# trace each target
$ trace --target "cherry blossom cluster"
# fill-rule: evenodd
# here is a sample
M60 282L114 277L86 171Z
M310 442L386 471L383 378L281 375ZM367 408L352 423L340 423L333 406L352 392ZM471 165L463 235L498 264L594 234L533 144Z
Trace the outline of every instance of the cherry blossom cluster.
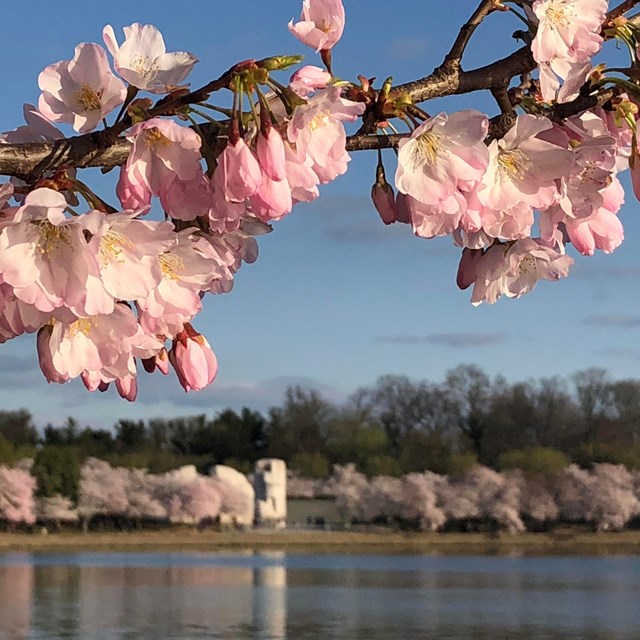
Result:
M531 291L539 279L554 280L567 276L574 261L565 251L570 242L582 255L593 255L596 249L609 254L621 244L624 234L618 215L625 195L617 173L635 164L637 104L624 93L611 101L608 110L598 107L560 121L550 119L551 101L562 102L574 98L592 70L591 57L599 51L603 39L600 34L607 8L607 0L537 0L523 4L537 30L530 46L539 67L539 93L520 104L526 112L516 116L514 124L501 139L490 138L490 120L485 114L472 110L426 117L399 145L395 182L398 194L388 184L380 161L372 197L384 223L409 222L417 236L429 238L451 234L456 245L463 248L457 280L460 289L473 285L472 304L493 303L502 296L518 297Z
M103 28L104 44L80 43L72 59L51 64L39 75L39 106L24 105L25 125L1 135L0 143L66 142L59 124L108 147L116 142L131 144L116 187L117 205L109 204L78 178L77 165L41 167L25 180L15 178L0 187L0 342L35 331L40 365L47 381L61 383L80 377L88 390L105 390L112 382L124 399L136 399L138 370L168 372L171 366L185 391L205 388L217 374L217 359L206 338L193 327L206 295L229 292L241 262L254 263L258 254L255 236L268 231L297 204L317 199L320 187L346 172L349 161L345 125L361 119L360 136L397 131L390 120L398 119L410 127L397 146L396 194L387 181L380 153L372 199L384 223L408 222L419 237L450 235L463 250L457 279L461 289L473 286L472 303L524 295L541 279L554 280L567 276L574 259L567 254L568 243L585 255L613 251L624 239L618 214L625 197L617 174L630 166L636 191L640 194L640 164L636 138L638 55L637 29L623 15L610 19L608 0L485 0L478 12L511 11L528 25L523 37L538 67L538 77L496 95L501 112L511 124L499 132L487 115L473 110L431 115L413 103L412 94L393 88L389 78L378 91L371 80L359 75L360 85L338 79L332 72L332 50L344 34L345 10L341 0L303 0L301 20L289 22L289 32L320 55L324 67L301 66L284 85L274 75L300 62L299 56L283 56L240 62L216 80L194 91L185 83L198 58L187 52L167 52L161 33L152 25L134 24L125 28L122 44L111 26ZM606 38L623 41L632 56L624 79L592 63ZM212 95L226 89L233 95L232 106L212 103ZM586 96L593 99L587 106L560 115L557 107L574 105Z
M120 110L112 126L121 128L132 147L117 184L118 206L110 206L81 181L73 169L42 175L32 185L15 179L0 188L0 341L36 331L40 366L48 382L63 383L80 376L88 390L104 390L113 382L121 396L131 401L136 398L138 365L167 374L171 365L185 391L207 387L217 374L217 360L207 340L191 324L202 308L203 295L228 292L241 262L254 262L258 255L254 235L270 231L269 223L290 213L294 204L316 199L319 187L347 171L345 122L357 119L365 105L346 99L328 71L306 66L294 74L288 88L270 80L269 71L288 67L289 61L242 62L225 87L233 92L234 100L222 133L208 142L193 114L216 106L202 103L154 116L150 99L138 98L140 92L163 95L166 102L189 91L184 82L198 59L188 52L167 52L162 36L154 26L137 24L124 28L124 42L120 45L111 25L102 32L107 51L96 42L77 45L73 59L50 64L37 78L41 93L37 108L25 105L26 125L1 137L4 143L62 139L63 135L54 125L65 123L81 134L96 130L114 110ZM325 54L339 38L345 21L341 2L334 2L336 16L319 15L316 2L304 2L302 21L289 25L293 34ZM242 109L247 99L251 110Z

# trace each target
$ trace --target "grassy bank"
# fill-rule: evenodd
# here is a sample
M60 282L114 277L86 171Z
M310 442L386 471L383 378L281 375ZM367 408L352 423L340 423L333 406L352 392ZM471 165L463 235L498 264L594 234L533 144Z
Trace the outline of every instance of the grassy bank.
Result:
M496 553L539 554L640 554L640 531L598 534L566 532L547 534L502 535L495 537L482 534L452 534L381 532L267 531L227 532L185 530L93 533L86 534L71 532L45 535L18 533L0 533L0 552L19 551L36 552L127 551L259 551L278 550L303 553L419 553L468 554Z

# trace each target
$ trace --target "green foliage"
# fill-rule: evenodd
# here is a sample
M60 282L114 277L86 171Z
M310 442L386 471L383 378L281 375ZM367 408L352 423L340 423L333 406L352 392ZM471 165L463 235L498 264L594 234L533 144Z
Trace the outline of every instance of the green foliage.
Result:
M34 446L29 444L15 445L7 439L1 436L0 437L0 463L9 466L13 466L18 462L26 458L33 458L35 454L36 450Z
M614 443L585 443L580 449L577 457L580 464L584 466L590 466L597 463L602 463L621 464L631 470L636 470L640 469L640 445L636 444Z
M449 457L447 471L446 475L454 477L462 475L468 471L474 466L479 463L475 454L471 452L452 452Z
M317 478L325 478L329 476L330 472L330 465L328 459L323 455L317 452L301 452L294 455L290 463L290 468L302 477Z
M440 474L447 473L452 453L452 447L449 441L438 433L431 433L419 431L411 431L404 435L400 442L399 460L401 468L405 473L431 471Z
M507 451L500 455L499 462L499 466L500 470L514 469L519 469L528 474L550 475L562 470L568 466L570 462L566 455L562 452L554 449L542 447L531 447L523 449Z
M333 464L345 464L351 462L355 463L358 467L364 469L370 460L374 458L387 455L390 449L390 444L388 436L384 429L376 424L370 425L362 421L359 416L346 414L332 420L328 427L326 443L327 455Z
M77 450L71 447L51 446L45 446L36 453L32 469L32 473L37 481L37 492L39 496L48 497L58 494L68 497L75 501L77 497L80 478L80 460Z
M4 438L16 447L27 445L33 446L37 444L38 440L38 433L32 421L32 415L26 410L22 409L17 411L0 411L0 437Z
M370 477L381 476L392 476L396 477L402 475L402 468L397 458L389 455L376 455L367 459L359 468L363 473Z

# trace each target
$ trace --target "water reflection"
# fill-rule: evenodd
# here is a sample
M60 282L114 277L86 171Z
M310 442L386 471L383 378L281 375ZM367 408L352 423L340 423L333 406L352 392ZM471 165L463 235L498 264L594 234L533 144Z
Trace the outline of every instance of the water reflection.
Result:
M543 558L378 556L315 556L277 554L12 554L0 556L0 638L9 640L32 639L192 639L199 638L292 639L401 638L538 640L542 638L635 640L640 637L640 557Z

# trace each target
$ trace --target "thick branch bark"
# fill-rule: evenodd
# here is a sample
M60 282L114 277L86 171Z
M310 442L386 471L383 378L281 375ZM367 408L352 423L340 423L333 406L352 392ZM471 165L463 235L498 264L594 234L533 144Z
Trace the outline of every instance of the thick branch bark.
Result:
M113 136L124 131L127 123L122 123L104 132L96 132L50 143L0 144L0 175L13 176L29 181L35 180L45 172L64 167L96 167L111 168L123 164L127 159L131 145L125 138ZM408 94L415 104L439 97L462 94L508 86L514 77L531 72L536 66L529 47L522 47L505 58L480 68L468 71L461 70L459 66L443 64L431 74L421 79L394 87L394 91ZM386 136L358 135L349 137L347 148L351 151L395 147L403 135ZM449 54L452 60L461 55L473 30L485 15L490 3L482 2L468 23L469 29L463 29ZM589 97L561 107L559 113L576 113L602 102L602 97ZM178 107L188 104L190 97L180 96L155 106L151 111L153 115L160 115ZM191 94L202 93L202 98L207 93L227 85L236 68L232 68L215 81ZM631 10L640 0L626 0L608 13L608 21ZM213 140L218 130L211 124L205 123L199 126L203 132ZM499 117L491 121L494 127L505 126Z

